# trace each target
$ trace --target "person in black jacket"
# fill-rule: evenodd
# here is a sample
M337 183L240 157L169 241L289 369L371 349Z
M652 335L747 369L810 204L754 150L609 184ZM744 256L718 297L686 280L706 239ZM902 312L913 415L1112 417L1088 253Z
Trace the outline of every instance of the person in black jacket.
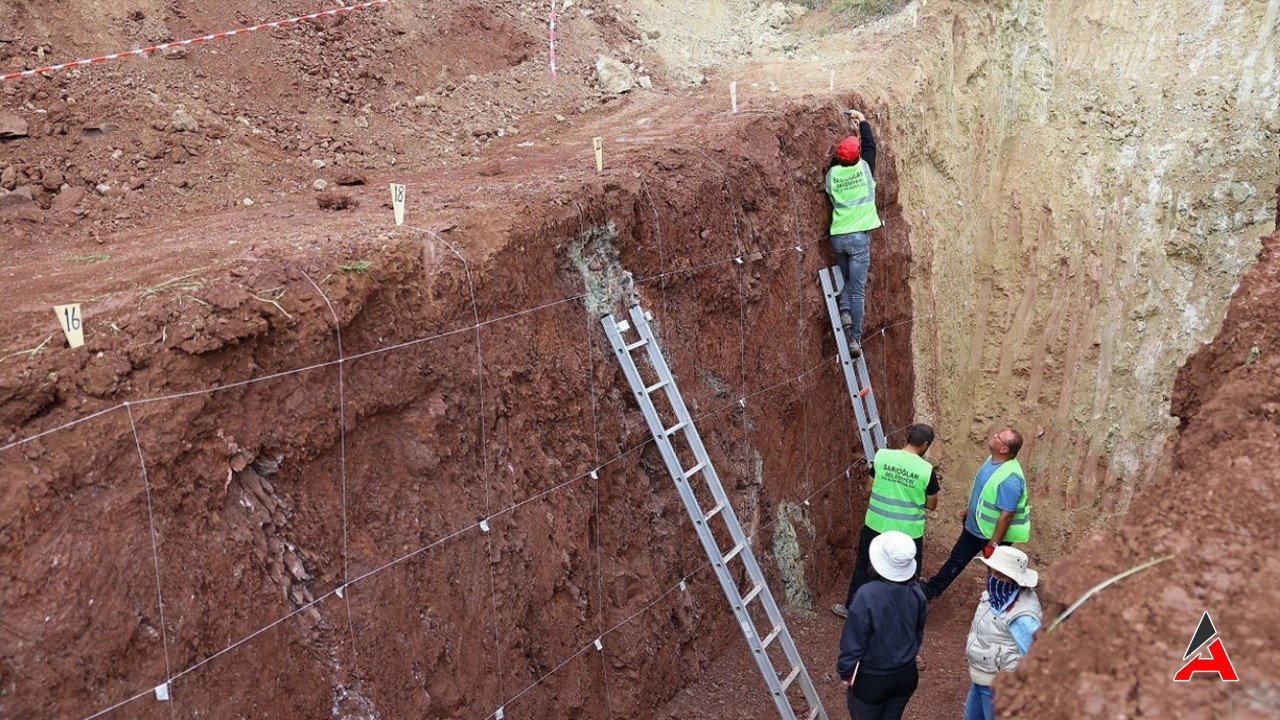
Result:
M928 605L916 580L916 548L913 539L899 531L888 531L872 539L870 547L871 566L878 578L858 588L850 607L841 637L837 673L847 687L847 704L852 720L900 720L910 698L917 688L919 676L916 661L923 637Z

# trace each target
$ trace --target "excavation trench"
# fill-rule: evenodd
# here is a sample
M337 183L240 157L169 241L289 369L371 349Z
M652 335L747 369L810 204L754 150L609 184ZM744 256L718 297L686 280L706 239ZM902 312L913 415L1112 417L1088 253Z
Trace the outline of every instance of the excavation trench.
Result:
M324 226L283 217L239 230L214 217L212 235L243 238L250 249L208 265L201 253L153 258L159 273L188 262L202 269L147 288L97 313L88 351L52 348L6 376L0 414L14 433L0 454L5 486L3 565L11 570L2 613L15 638L5 649L0 715L84 717L118 704L125 717L166 714L151 689L164 683L178 715L290 717L486 717L499 709L519 717L642 717L729 653L749 653L601 328L600 317L638 301L652 316L659 342L777 599L801 617L846 581L861 506L861 450L816 273L830 262L822 181L832 119L796 108L760 115L654 105L632 108L680 142L622 130L650 125L624 114L615 118L605 172L577 171L567 184L546 179L569 164L565 157L535 154L490 172L480 195L460 176L442 178L438 198L396 229L370 189L357 216ZM910 252L891 148L878 164L883 229L875 239L865 346L890 443L912 419ZM770 707L762 681L742 703Z

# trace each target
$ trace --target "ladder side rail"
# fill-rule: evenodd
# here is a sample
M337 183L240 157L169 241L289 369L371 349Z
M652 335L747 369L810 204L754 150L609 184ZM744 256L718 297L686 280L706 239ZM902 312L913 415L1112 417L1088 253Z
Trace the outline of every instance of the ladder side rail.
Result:
M673 381L664 386L679 422L684 423L682 430L697 461L704 464L702 473L721 511L735 547L741 547L740 557L752 582L762 589L757 597L773 627L780 629L779 640L792 667L801 669L798 679L811 707L821 707L816 692L810 693L811 680L751 547L750 540L744 532L726 492L679 391ZM695 501L693 506L698 514L693 518L706 545L716 550L712 560L718 560L717 569L723 569L722 582L740 620L748 623L754 635L752 644L763 670L766 662L775 679L777 674L759 641L762 636L747 612L737 585L723 560L723 556ZM631 310L632 320L641 336L648 341L646 345L660 380L674 377L656 344L653 333L642 310L634 305ZM692 497L692 489L687 483L680 483L682 494L686 492ZM682 472L677 458L673 473ZM771 682L771 691L780 692L781 688Z
M649 352L649 358L660 379L673 378L664 388L673 410L697 462L704 463L703 472L712 482L707 483L717 504L731 509L728 497L720 483L691 416L681 394L675 386L674 377L661 351L658 347L652 329L640 308L637 304L631 308L632 321L642 338L647 340L645 347ZM682 475L684 468L679 468Z
M868 417L874 418L876 422L872 432L877 449L886 447L886 437L875 397L874 389L872 391L869 370L866 364L864 355L859 360L859 370L862 380L862 386L868 389L865 398Z
M857 367L850 355L847 339L839 318L837 298L843 283L838 267L822 268L819 272L842 367L864 450L864 455L868 461L874 456L875 448L873 437L869 430L870 421L863 403L863 387L870 394L869 383L865 383L857 376ZM864 362L860 356L859 360Z
M607 335L618 354L626 374L669 471L676 483L678 491L706 553L711 560L718 579L769 689L782 720L794 720L795 714L781 689L777 672L761 644L761 637L746 609L742 595L725 562L723 554L703 519L703 512L680 466L680 461L666 435L666 430L651 400L644 391L645 385L612 316L607 316L604 323ZM652 334L645 332L647 325L642 311L637 313L638 306L632 306L632 321L643 337L653 345ZM650 356L660 380L671 377L670 372L660 353L651 348ZM675 393L672 406L684 408L682 399ZM743 553L750 553L750 546L744 546ZM672 382L666 388L675 389ZM714 471L709 464L705 470ZM725 509L731 511L731 507L726 503ZM687 408L683 414L687 419Z

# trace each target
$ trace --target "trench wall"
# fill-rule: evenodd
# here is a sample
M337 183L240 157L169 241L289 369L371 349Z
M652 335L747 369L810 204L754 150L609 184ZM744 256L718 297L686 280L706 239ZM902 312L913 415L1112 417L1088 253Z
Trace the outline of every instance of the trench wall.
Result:
M525 717L633 716L674 693L742 639L598 322L635 297L652 313L662 347L779 602L804 612L818 592L846 581L862 505L861 451L816 275L829 262L822 174L837 118L790 110L728 119L710 146L668 147L560 196L512 194L508 209L454 228L345 237L373 267L345 272L319 250L238 269L177 297L159 299L90 351L115 370L84 396L49 390L38 367L6 380L4 416L14 431L0 449L2 561L8 575L0 605L10 640L0 656L0 715L84 717L106 709L127 716L225 716L486 717L502 706ZM879 177L886 229L875 238L866 346L890 443L912 419L910 255L891 149ZM236 288L242 284L281 287L279 313ZM163 344L132 344L129 336L163 332ZM171 707L156 702L150 688L168 682Z

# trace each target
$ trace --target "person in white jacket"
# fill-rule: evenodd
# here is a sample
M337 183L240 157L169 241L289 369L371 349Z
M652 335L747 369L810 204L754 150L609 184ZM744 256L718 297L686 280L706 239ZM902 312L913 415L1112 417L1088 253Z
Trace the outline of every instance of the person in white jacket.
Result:
M997 546L989 558L980 558L988 567L987 589L983 592L968 634L966 651L972 683L965 703L964 720L995 720L992 685L997 673L1011 671L1030 648L1034 634L1042 624L1042 609L1034 589L1038 582L1038 573L1028 567L1028 559L1025 553L1011 546Z

